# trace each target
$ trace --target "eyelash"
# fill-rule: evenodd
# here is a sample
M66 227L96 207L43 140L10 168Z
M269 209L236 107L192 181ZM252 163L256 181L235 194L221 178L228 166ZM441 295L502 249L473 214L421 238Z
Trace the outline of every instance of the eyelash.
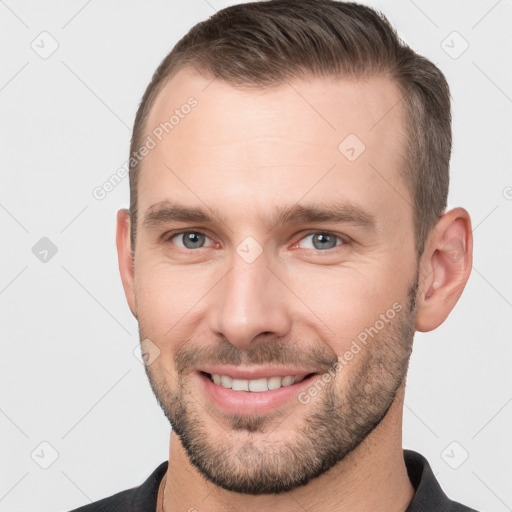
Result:
M349 244L350 240L348 237L339 235L328 231L321 231L312 231L303 235L297 242L294 242L293 247L294 248L303 240L309 236L319 234L331 236L337 238L340 243L333 247L325 250L315 249L305 249L307 250L314 251L318 253L326 253L331 252L336 249ZM199 230L185 230L181 231L168 233L163 237L165 242L169 242L175 237L189 233L204 235L206 237L211 240L211 238L205 233ZM187 251L197 251L197 250L206 248L208 247L201 247L194 249L189 249L185 247L180 247L180 249Z

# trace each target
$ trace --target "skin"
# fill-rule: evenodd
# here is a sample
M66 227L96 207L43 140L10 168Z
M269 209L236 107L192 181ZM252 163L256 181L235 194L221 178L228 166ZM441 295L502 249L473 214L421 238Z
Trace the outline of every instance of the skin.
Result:
M159 355L146 368L154 392L174 428L170 438L169 469L159 490L158 511L163 497L168 510L262 510L405 511L415 492L408 478L402 453L402 415L406 372L414 330L430 331L442 323L455 305L470 274L472 253L471 223L468 213L460 207L445 213L431 233L419 262L415 251L411 194L399 175L402 156L403 114L398 87L386 78L297 80L266 90L242 90L186 68L177 73L159 95L147 121L148 134L193 95L199 103L144 159L140 176L136 243L133 262L129 235L130 221L127 209L118 211L117 238L120 271L129 307L139 323L140 336L158 347ZM200 390L195 370L203 364L229 360L233 365L273 366L271 362L312 367L320 372L341 361L358 335L378 320L396 303L401 308L307 405L295 399L265 415L227 414L219 411ZM372 228L353 222L312 222L280 225L273 221L275 208L293 205L325 205L335 201L356 205L376 221ZM219 213L211 224L175 221L144 228L143 220L150 207L166 200ZM350 133L365 143L365 151L351 162L337 148ZM251 264L240 256L236 247L250 235L263 251ZM178 229L206 234L203 247L187 249L182 236L173 236ZM325 232L340 237L333 248L315 247L312 235ZM309 481L298 483L298 469L311 472ZM331 466L321 468L315 457L330 457Z

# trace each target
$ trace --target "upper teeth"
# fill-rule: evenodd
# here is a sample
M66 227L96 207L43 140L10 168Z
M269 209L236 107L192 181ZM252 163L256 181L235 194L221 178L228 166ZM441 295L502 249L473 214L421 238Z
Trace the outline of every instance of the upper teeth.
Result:
M274 390L285 386L289 386L295 383L303 380L306 376L292 376L264 378L249 380L232 378L228 376L224 375L213 374L211 377L214 383L236 391L243 391L262 392L270 390Z

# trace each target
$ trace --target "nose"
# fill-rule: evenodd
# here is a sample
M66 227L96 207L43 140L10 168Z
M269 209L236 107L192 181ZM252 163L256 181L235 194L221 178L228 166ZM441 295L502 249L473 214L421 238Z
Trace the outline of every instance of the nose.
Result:
M268 266L267 260L263 254L255 261L248 263L236 253L232 260L232 265L230 270L219 283L216 287L209 313L209 326L213 334L224 337L232 344L243 349L253 348L255 344L271 337L282 337L290 331L291 325L291 315L287 305L290 298L287 294L287 288Z

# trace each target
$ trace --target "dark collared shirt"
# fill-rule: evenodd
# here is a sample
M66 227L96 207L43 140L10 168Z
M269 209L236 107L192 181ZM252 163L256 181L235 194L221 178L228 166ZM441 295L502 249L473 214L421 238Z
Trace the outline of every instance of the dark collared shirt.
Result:
M427 460L419 453L409 450L404 450L404 458L410 480L415 490L415 494L406 512L476 512L475 510L450 500L442 490L433 473ZM159 465L143 484L138 487L123 491L112 496L74 510L70 512L155 512L159 485L167 469L168 462L166 461Z

